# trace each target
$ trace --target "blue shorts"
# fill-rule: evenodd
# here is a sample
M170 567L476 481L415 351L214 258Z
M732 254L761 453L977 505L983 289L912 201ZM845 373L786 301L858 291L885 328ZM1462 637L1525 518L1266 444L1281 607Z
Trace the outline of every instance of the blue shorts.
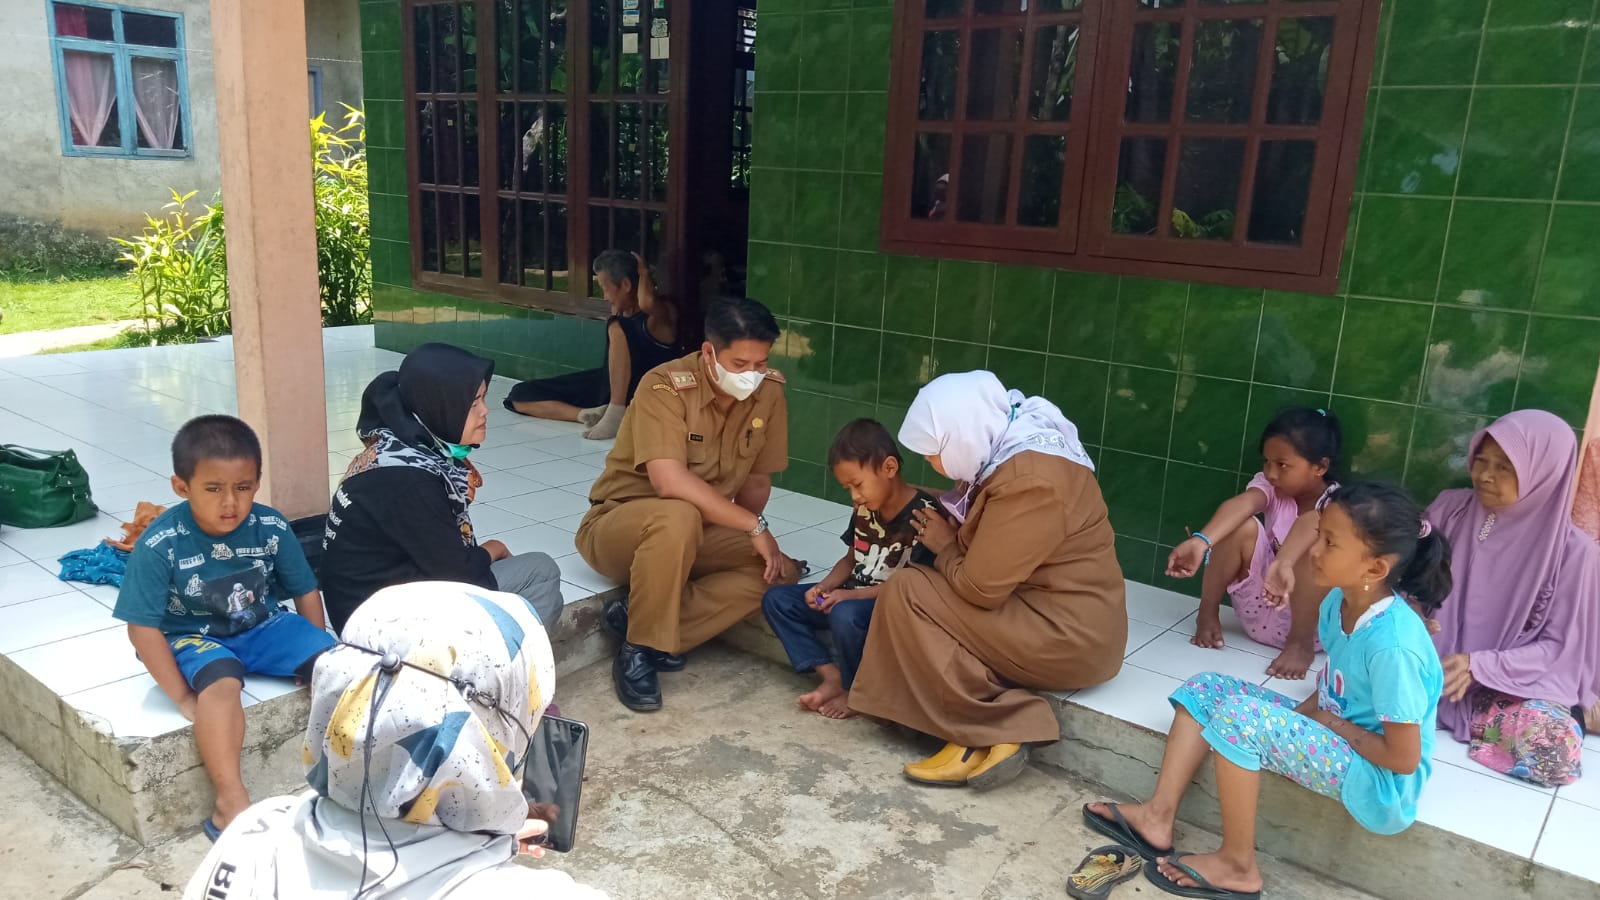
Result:
M191 634L166 636L178 666L191 688L198 693L218 680L230 677L240 679L247 673L309 680L310 666L316 657L336 643L333 637L298 614L280 612L255 627L235 635L226 637Z

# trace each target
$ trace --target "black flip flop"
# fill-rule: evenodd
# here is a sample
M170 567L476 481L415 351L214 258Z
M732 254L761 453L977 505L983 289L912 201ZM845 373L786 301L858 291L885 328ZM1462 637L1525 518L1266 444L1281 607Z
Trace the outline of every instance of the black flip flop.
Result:
M1103 802L1115 821L1107 819L1091 810L1088 803L1082 807L1082 813L1085 824L1093 830L1112 839L1120 845L1130 848L1147 860L1153 860L1160 856L1168 856L1174 852L1172 848L1156 848L1135 831L1127 822L1116 803Z
M1181 859L1192 854L1175 852L1165 856L1168 863L1180 869L1198 884L1193 887L1180 885L1163 874L1157 865L1147 865L1144 869L1146 879L1163 892L1177 896L1207 900L1260 900L1261 891L1243 892L1216 887L1191 867L1182 863Z
M1078 900L1097 900L1108 896L1115 886L1134 877L1147 863L1134 849L1122 846L1105 846L1090 851L1068 878L1065 885L1067 893Z

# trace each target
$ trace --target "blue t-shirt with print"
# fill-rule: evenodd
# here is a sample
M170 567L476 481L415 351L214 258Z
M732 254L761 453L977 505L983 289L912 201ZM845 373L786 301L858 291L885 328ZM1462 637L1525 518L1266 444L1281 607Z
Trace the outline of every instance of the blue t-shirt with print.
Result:
M235 530L223 537L208 536L197 526L187 501L167 510L147 527L132 551L114 611L116 617L131 624L154 627L169 635L198 634L223 637L239 634L264 622L278 611L280 602L314 591L318 583L285 516L264 504L253 504L250 514Z
M1381 734L1387 722L1419 725L1422 757L1413 773L1403 775L1372 764L1351 766L1340 799L1360 825L1379 834L1396 834L1415 821L1418 799L1431 771L1437 709L1444 682L1440 659L1423 620L1397 595L1370 610L1347 636L1342 623L1342 592L1334 588L1322 602L1318 632L1328 658L1317 684L1317 705L1367 730Z

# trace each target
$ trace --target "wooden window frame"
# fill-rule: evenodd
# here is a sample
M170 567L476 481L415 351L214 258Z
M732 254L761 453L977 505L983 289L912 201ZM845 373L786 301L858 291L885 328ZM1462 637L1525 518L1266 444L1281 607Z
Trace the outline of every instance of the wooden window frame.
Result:
M590 196L590 102L614 102L613 94L598 95L591 92L588 0L567 0L567 93L558 101L567 107L567 238L568 280L565 292L499 283L499 203L505 193L498 184L498 101L519 96L498 94L493 48L499 47L493 0L401 0L401 52L411 280L414 287L434 292L601 320L611 315L606 301L591 294L589 205L630 206L631 202ZM476 92L456 92L478 103L478 186L420 185L419 142L416 113L415 8L459 2L474 6L476 31L479 49ZM479 276L443 274L422 268L421 192L477 193L481 268ZM682 0L672 7L667 95L669 158L684 160L688 78L687 67L692 4ZM685 229L685 165L669 166L660 262L667 263L669 291L681 291L679 267L670 265L678 256ZM640 106L649 104L641 91Z
M1000 16L976 16L968 0L960 16L928 25L925 0L900 0L895 7L880 246L885 252L1318 293L1336 293L1356 174L1367 94L1376 48L1380 0L1298 0L1291 4L1209 4L1193 0L1173 8L1147 8L1136 0L1085 0L1075 13L1082 30L1072 103L1060 219L1055 229L956 221L960 173L959 139L952 139L947 203L953 214L947 222L912 217L913 142L919 131L1007 131L1024 136L1042 129L1026 117L1027 92L1036 23L1070 18L1031 11ZM1182 137L1227 137L1246 139L1234 236L1226 241L1112 233L1110 222L1122 136L1165 136L1168 144L1157 223L1169 222ZM947 24L967 29L1012 23L1024 26L1016 119L1000 123L928 122L918 118L923 35ZM1185 121L1184 110L1194 30L1201 20L1248 18L1264 19L1249 124L1209 125ZM1263 121L1277 22L1290 7L1295 19L1337 14L1320 122L1310 126L1270 125ZM1312 168L1301 243L1294 246L1246 242L1259 143L1274 138L1316 139L1319 153ZM1183 35L1168 123L1138 124L1123 122L1134 28L1145 21L1182 21ZM961 40L955 112L964 115L972 39ZM1022 152L1014 143L1007 210L1016 210Z

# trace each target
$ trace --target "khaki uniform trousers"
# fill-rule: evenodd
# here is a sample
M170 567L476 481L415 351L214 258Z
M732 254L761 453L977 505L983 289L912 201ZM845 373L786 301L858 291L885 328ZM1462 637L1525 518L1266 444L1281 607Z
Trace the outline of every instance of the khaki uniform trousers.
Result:
M705 524L698 509L688 501L645 497L623 502L609 501L591 509L580 525L575 543L582 558L600 574L629 585L628 642L676 655L697 647L758 610L766 588L763 559L754 552L749 535L729 527Z

